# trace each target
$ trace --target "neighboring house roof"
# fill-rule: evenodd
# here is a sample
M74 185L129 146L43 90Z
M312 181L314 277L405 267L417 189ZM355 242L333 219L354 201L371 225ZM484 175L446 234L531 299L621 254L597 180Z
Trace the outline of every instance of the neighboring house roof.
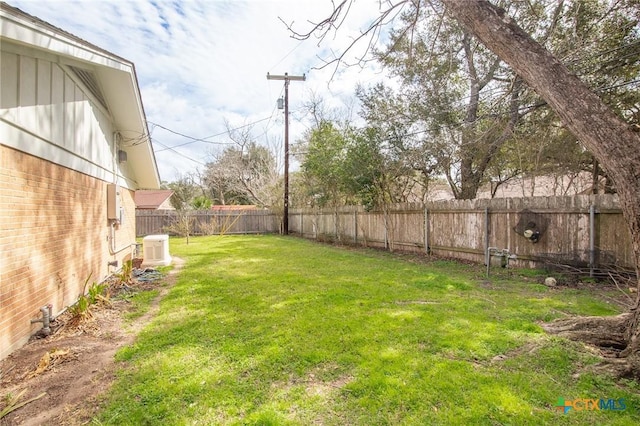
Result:
M0 27L0 37L3 43L8 42L42 52L46 55L55 55L59 64L67 68L78 80L83 82L96 100L109 114L120 138L136 142L121 147L126 153L133 179L137 188L157 189L160 185L160 178L150 138L134 65L129 61L90 43L4 2L0 2L0 13L2 20Z
M479 189L476 195L476 199L499 198L515 198L539 196L561 196L583 194L588 194L592 193L593 187L592 176L590 172L581 172L574 175L562 175L550 176L546 175L536 176L529 176L514 178L500 185L492 198L492 191L493 187L489 184L482 185ZM445 183L437 182L429 185L427 193L425 197L425 201L435 201L452 200L455 198L449 185ZM604 187L604 183L599 184L600 192Z
M581 172L573 175L568 174L532 176L527 176L519 178L515 178L499 186L497 190L494 198L513 198L543 196L562 196L582 194L590 194L593 189L592 172ZM489 185L486 185L479 190L476 198L492 198Z
M135 200L136 208L141 209L157 209L162 208L169 209L173 209L168 203L173 191L171 190L139 190L135 192Z

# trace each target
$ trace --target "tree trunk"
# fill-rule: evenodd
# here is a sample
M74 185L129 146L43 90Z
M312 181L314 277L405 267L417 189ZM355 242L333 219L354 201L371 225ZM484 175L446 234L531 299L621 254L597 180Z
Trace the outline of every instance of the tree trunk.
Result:
M460 190L456 197L458 199L474 199L480 186L478 177L473 168L473 157L470 148L466 147L461 149L463 156L460 167ZM463 145L468 142L463 141Z
M548 51L536 42L511 19L503 9L494 6L485 0L442 0L450 14L518 73L556 112L570 131L588 148L614 182L618 192L622 210L631 235L637 277L640 270L640 150L640 134L633 132L628 124L619 119L592 91ZM624 334L627 345L623 353L635 369L636 374L640 376L640 292L637 293L635 306L631 310ZM640 291L640 276L637 281Z

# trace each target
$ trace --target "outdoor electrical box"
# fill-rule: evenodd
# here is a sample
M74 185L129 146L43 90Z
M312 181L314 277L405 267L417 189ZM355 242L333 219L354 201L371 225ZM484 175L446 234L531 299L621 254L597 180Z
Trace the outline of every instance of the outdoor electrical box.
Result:
M116 184L107 184L107 219L112 220L121 220L121 188Z
M150 235L143 238L143 266L165 266L170 264L172 260L169 251L169 239L168 235L163 234L159 235Z

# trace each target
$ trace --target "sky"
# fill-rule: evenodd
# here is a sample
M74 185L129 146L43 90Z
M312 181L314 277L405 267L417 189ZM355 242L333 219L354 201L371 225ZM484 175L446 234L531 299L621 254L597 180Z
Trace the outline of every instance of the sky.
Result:
M275 106L284 92L283 81L267 80L267 75L305 75L307 81L291 81L289 87L289 141L294 144L312 124L311 115L302 107L314 97L323 99L325 105L357 118L357 105L354 94L357 84L368 86L386 78L373 61L364 67L330 66L319 69L325 62L344 50L378 15L380 0L355 0L347 18L338 31L329 33L322 42L315 36L303 41L293 39L286 23L300 32L308 32L313 25L329 16L333 10L332 0L185 0L6 0L9 4L134 63L161 180L170 182L203 169L225 147L233 143L226 132L227 128L249 129L258 143L280 148L279 157L280 165L284 135L284 113ZM365 44L347 53L346 59L354 64L364 53ZM297 166L292 158L292 169Z

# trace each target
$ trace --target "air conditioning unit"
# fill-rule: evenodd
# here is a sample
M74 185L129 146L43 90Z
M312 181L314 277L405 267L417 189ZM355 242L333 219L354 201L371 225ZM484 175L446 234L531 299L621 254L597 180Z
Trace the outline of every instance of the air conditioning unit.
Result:
M170 264L172 259L169 253L169 239L168 235L150 235L143 238L143 261L142 266L165 266Z

